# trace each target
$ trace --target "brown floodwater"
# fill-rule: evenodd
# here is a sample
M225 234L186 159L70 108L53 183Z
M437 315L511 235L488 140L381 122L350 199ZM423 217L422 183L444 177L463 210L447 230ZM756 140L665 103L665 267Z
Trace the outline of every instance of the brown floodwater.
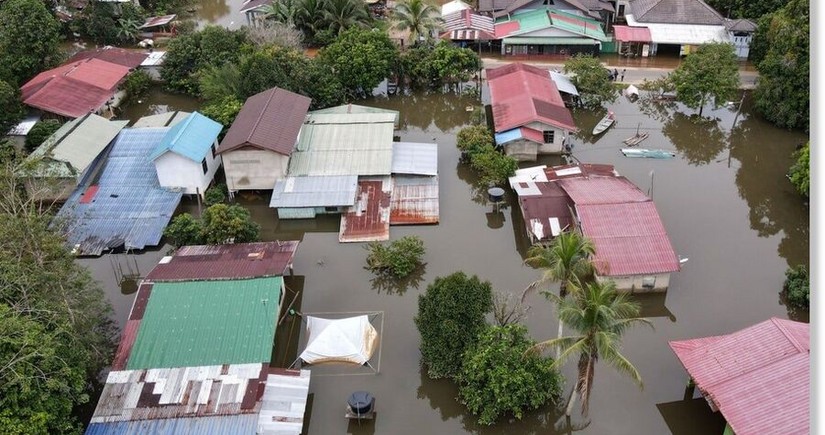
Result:
M807 320L807 312L788 312L779 295L787 266L809 262L809 219L807 206L785 177L796 145L806 140L806 135L775 128L753 115L748 97L734 127L735 111L725 108L705 112L713 121L697 122L689 116L694 112L678 104L632 103L622 97L608 107L616 113L616 125L595 139L588 133L605 112L574 111L574 117L582 132L575 139L574 156L583 162L613 164L619 172L652 195L678 255L690 259L681 272L674 274L667 294L637 299L655 327L630 330L624 338L623 352L637 367L645 382L644 391L602 363L597 366L589 420L575 414L570 428L552 406L527 414L523 421L505 421L485 428L455 400L457 389L450 381L428 379L420 367L419 336L413 323L418 297L435 278L460 270L490 281L496 290L518 294L541 273L522 264L528 243L512 193L503 209L494 213L472 171L459 161L454 134L471 119L466 107L478 105L477 99L466 96L415 93L407 96L377 97L361 103L401 111L401 141L435 142L439 145L440 224L428 226L391 227L392 240L409 234L421 237L426 245L425 266L403 283L383 281L364 269L366 252L361 244L338 243L338 217L328 216L314 220L280 221L268 206L268 191L239 196L238 202L249 208L265 240L301 239L287 300L299 293L294 308L305 314L324 312L382 312L380 353L373 359L379 374L344 368L316 371L311 382L311 405L308 411L308 434L417 434L422 433L545 434L578 432L584 434L676 434L721 433L724 423L703 401L685 393L686 373L666 343L671 340L729 333L774 316ZM78 261L90 267L115 308L115 321L124 324L134 297L134 283L128 275L144 275L169 250L169 245L134 255L111 255ZM553 306L536 294L526 300L531 307L526 323L534 339L552 338L558 328ZM280 324L272 365L289 366L298 350L301 321L293 315ZM377 419L359 426L343 418L346 397L354 390L368 390L377 397ZM638 130L651 133L641 147L675 150L678 156L668 160L624 158L619 151L621 141ZM193 110L195 100L154 91L138 109L125 111L131 119L163 107ZM571 388L574 365L569 362L563 371ZM197 212L197 205L187 201L180 209ZM542 163L559 164L559 158L543 158Z

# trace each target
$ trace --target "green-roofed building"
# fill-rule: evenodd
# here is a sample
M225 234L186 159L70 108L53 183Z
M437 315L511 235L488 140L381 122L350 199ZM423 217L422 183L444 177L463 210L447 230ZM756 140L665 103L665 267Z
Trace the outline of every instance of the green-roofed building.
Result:
M78 185L91 175L105 156L105 151L121 130L127 125L129 121L111 121L95 114L90 113L66 123L62 126L27 157L17 174L24 179L28 195L41 201L65 201Z
M252 363L268 363L271 359L277 322L284 286L282 276L252 279L173 282L155 282L126 365L127 369L167 368L176 367Z
M612 43L612 38L606 35L599 21L568 12L552 8L543 8L518 12L499 18L496 22L496 36L502 39L502 55L554 55L567 56L582 53L596 55L600 53L602 44Z

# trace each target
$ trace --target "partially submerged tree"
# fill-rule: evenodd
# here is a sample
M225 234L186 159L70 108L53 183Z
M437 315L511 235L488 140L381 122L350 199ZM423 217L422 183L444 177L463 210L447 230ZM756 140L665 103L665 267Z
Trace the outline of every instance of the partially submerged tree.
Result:
M215 204L205 210L202 217L203 227L202 239L205 244L220 244L253 242L259 239L260 226L252 220L249 211L244 207L237 205Z
M510 324L506 326L495 326L486 328L480 335L477 342L467 350L462 359L462 368L458 378L459 382L459 400L466 405L471 412L479 417L479 424L490 425L506 415L511 415L520 420L524 417L525 411L534 410L548 403L558 403L562 393L563 378L553 366L553 359L545 358L533 352L525 352L536 343L528 337L526 328L518 324Z
M809 276L807 268L803 265L799 265L793 268L789 268L785 273L786 277L783 288L787 301L792 307L797 308L809 309L810 303L810 291Z
M368 269L374 272L388 274L398 278L406 277L422 264L421 260L425 252L424 243L418 236L405 236L400 239L394 241L388 244L384 244L379 242L372 242L365 246L369 253L366 259Z
M576 335L557 338L538 343L529 350L535 352L550 348L561 349L560 355L554 363L554 367L558 367L573 355L579 355L577 380L568 403L566 414L571 414L577 395L581 397L582 414L587 416L594 379L596 362L601 360L620 372L628 376L643 389L643 382L637 369L620 352L622 335L631 327L640 324L652 325L647 319L635 317L641 312L639 305L628 300L626 294L616 293L615 284L611 282L592 282L573 292L572 297L563 299L550 293L544 294L558 305L559 319L576 331Z
M392 12L391 17L392 21L391 28L402 31L409 31L409 41L413 45L428 41L432 38L433 32L440 28L442 20L438 7L427 0L402 0L397 2Z
M739 87L740 81L737 58L732 45L727 43L713 43L700 46L698 50L688 55L671 75L671 79L675 86L678 100L693 109L699 109L699 116L701 117L706 104L710 102L716 107L732 99Z
M461 367L460 361L464 352L478 341L479 334L486 326L485 317L492 309L492 287L488 281L480 281L477 276L468 277L462 272L457 272L445 277L438 277L418 299L418 313L413 320L421 336L421 347L422 361L427 368L428 377L435 379L447 377L454 378L459 374Z
M809 197L810 185L810 144L808 141L804 146L796 155L796 163L791 167L789 176L790 180L799 192L806 197Z
M605 103L610 103L615 101L619 94L614 87L608 71L601 63L598 58L595 58L589 55L578 54L564 62L564 72L572 75L572 80L576 87L580 95L581 104L586 107L593 108L601 107Z
M343 34L333 43L321 50L316 60L328 65L340 81L349 96L356 97L365 97L371 94L374 88L382 81L389 76L398 60L398 50L385 32L369 30L351 29Z

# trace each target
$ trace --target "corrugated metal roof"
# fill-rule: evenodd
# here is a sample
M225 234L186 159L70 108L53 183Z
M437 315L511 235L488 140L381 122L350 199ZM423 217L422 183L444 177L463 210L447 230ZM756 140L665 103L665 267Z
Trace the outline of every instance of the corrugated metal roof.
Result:
M634 202L646 202L651 200L638 187L624 177L613 177L593 176L586 178L572 178L562 179L558 181L560 185L570 196L577 205L596 204L614 204Z
M303 125L298 143L290 159L288 173L291 176L342 175L390 175L392 166L393 132L398 112L360 113L323 113L319 114L312 112Z
M402 176L394 175L390 208L390 225L420 224L433 224L439 222L439 184L437 176L412 176L406 175Z
M221 124L197 112L194 112L178 123L171 127L164 137L151 153L149 157L153 161L168 151L174 152L199 164L208 153L223 128Z
M318 110L310 112L311 115L318 114L393 114L395 118L394 122L397 123L399 118L399 112L394 110L351 104L342 105Z
M579 94L575 86L572 82L569 77L565 75L551 70L549 72L551 79L556 85L559 91L565 93L578 96Z
M162 65L165 59L166 51L151 51L148 56L140 65L144 67L153 66L157 66Z
M310 381L310 370L272 370L267 377L265 389L261 399L262 403L258 419L257 434L285 435L297 435L302 432Z
M560 128L575 131L576 127L569 110L565 108L564 103L554 82L550 78L546 70L520 63L514 63L497 68L486 70L489 87L495 128L495 132L501 132L526 125L533 122L540 122Z
M393 144L392 165L392 174L425 175L437 175L438 171L438 145L434 143L422 143L396 142Z
M175 367L232 363L270 362L276 327L280 294L283 281L281 276L240 280L169 282L155 282L139 331L127 363L127 369Z
M276 87L249 97L222 141L217 152L221 153L242 147L250 146L279 153L287 156L292 153L311 102L310 98Z
M31 175L47 177L77 177L86 170L99 155L128 123L128 121L111 121L94 114L88 114L63 125L26 158L27 163L39 160Z
M144 435L148 434L155 435L234 435L247 434L252 435L256 434L257 415L253 414L187 418L176 418L107 423L98 423L90 424L86 431L86 435Z
M618 177L619 175L614 169L614 165L604 164L580 164L578 165L563 165L550 167L545 169L545 175L547 179L551 181L567 178L588 177L593 176Z
M724 19L717 11L701 0L630 0L630 10L637 20L647 22L681 24L720 25L724 23Z
M269 277L282 275L292 262L299 243L298 241L274 241L270 242L241 243L237 244L185 246L181 247L170 257L166 257L149 272L145 279L151 281L219 280Z
M385 177L379 180L361 179L358 183L357 201L355 205L342 214L339 233L339 242L348 242L384 241L389 239L390 214L390 201L392 189L390 177Z
M573 204L568 195L556 183L534 182L530 184L533 189L528 193L532 195L519 195L519 202L525 227L534 242L549 240L554 236L552 229L556 226L560 231L575 224L571 211ZM519 182L515 183L521 188L526 189L528 183ZM533 194L532 190L536 190L539 194Z
M101 48L81 51L72 56L67 62L74 62L92 58L128 67L134 69L141 65L144 60L150 55L146 52L142 51L128 50L121 48L109 46L105 46Z
M110 371L90 423L106 423L122 421L149 420L188 417L200 417L220 415L255 414L260 410L260 402L256 399L263 393L266 367L260 363L201 366L114 371Z
M116 139L96 183L100 188L91 202L81 202L87 186L79 186L59 211L58 216L67 220L68 224L67 232L68 246L79 255L100 255L104 250L123 246L130 249L142 249L148 245L157 245L162 237L163 230L171 218L183 194L164 189L159 186L154 166L148 158L148 153L156 146L168 129L164 128L122 129Z
M654 203L649 201L642 202L584 205L576 203L576 209L581 225L582 233L594 242L595 250L592 261L599 275L606 276L622 276L665 273L679 271L680 264Z
M469 8L451 13L443 16L444 22L443 27L446 31L441 36L456 40L488 40L495 39L495 30L493 18L476 13Z
M138 28L142 29L154 27L161 26L168 24L176 18L176 14L170 14L172 15L156 16L150 17L145 20L145 22Z
M713 337L669 342L670 346L704 395L718 408L737 435L807 434L810 430L810 349L808 324L776 318L771 319L731 334Z
M581 16L560 10L550 9L548 13L554 27L574 33L584 37L606 42L612 39L606 36L601 25L598 21L585 18Z
M170 127L174 126L190 115L192 113L181 111L173 111L153 115L149 115L139 118L132 127L136 128L139 127Z
M651 37L650 30L646 27L633 27L616 25L614 27L615 37L617 41L632 42L651 42Z
M750 20L746 19L725 19L725 25L726 29L730 32L755 32L757 28L757 24Z
M355 203L358 175L341 175L339 176L312 176L290 177L277 181L273 189L270 205L271 208L324 207L350 206Z
M625 15L628 25L636 27L641 26L647 27L650 31L651 37L651 42L659 44L685 44L698 45L715 42L729 42L730 39L726 29L723 24L714 25L681 24L658 22L640 22L634 19L634 15Z

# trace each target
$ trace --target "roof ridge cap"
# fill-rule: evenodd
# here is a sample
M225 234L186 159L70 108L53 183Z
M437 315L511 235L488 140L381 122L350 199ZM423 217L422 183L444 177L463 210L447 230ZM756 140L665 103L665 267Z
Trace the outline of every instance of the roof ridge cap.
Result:
M807 352L804 348L788 330L784 324L785 319L781 319L777 317L772 317L768 320L771 321L796 349L801 353Z
M279 88L278 87L274 87L269 90L263 92L271 92L265 103L255 122L250 130L246 140L246 142L250 142L251 139L258 126L262 120L265 112L269 109L268 108Z

